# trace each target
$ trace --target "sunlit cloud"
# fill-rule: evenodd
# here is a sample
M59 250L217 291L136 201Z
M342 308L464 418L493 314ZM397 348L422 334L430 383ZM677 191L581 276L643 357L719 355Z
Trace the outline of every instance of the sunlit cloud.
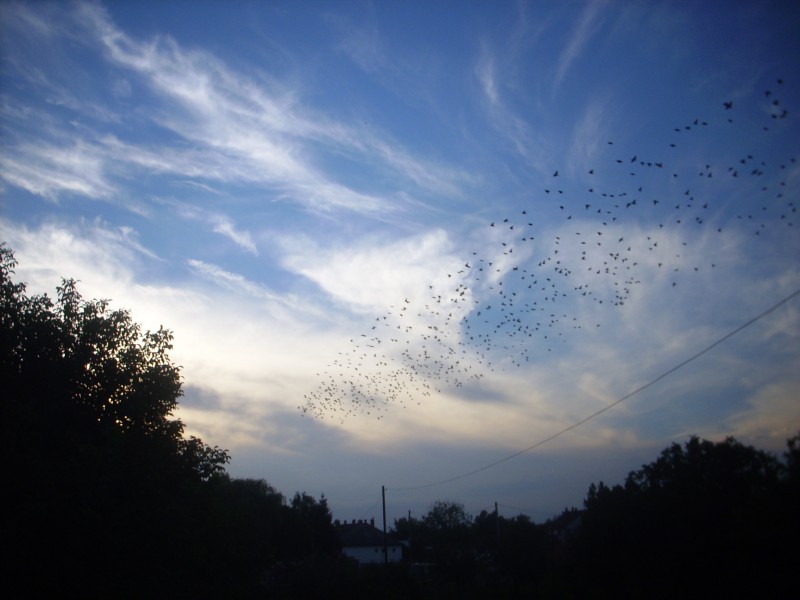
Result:
M728 422L728 426L736 430L740 436L751 439L760 446L778 451L785 450L786 440L800 433L800 403L796 400L800 394L800 381L790 376L787 380L768 385L761 389L753 396L747 409L731 417Z
M458 271L464 269L460 259L452 254L452 246L445 231L437 230L423 235L385 244L376 239L333 250L320 248L309 239L285 239L282 243L285 250L284 265L316 283L334 299L359 312L364 311L370 314L381 312L391 305L411 298L417 303L427 301L430 287L449 285L460 278Z

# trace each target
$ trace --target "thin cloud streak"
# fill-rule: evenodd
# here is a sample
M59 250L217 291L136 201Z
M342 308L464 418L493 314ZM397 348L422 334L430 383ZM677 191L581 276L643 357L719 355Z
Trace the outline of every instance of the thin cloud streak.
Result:
M104 175L102 154L89 144L79 141L69 146L58 146L51 144L27 144L17 145L8 151L0 155L0 176L11 184L24 189L31 193L55 202L63 194L80 195L95 199L109 199L117 190Z
M17 147L3 157L3 176L11 182L52 200L63 192L82 193L99 198L108 198L115 188L111 174L121 174L138 169L157 174L179 175L207 182L256 183L277 189L283 197L322 213L344 209L384 219L407 203L405 195L386 197L354 188L327 172L323 165L328 154L342 154L354 161L378 162L378 166L413 184L424 194L459 195L462 185L474 179L463 170L441 165L429 157L417 158L386 135L376 130L337 122L299 103L294 93L274 81L254 79L235 72L214 57L198 50L184 50L168 36L145 42L136 41L117 29L100 5L84 4L78 9L79 24L93 34L83 40L98 39L111 63L139 74L166 102L146 117L170 135L156 150L107 134L95 135L85 130L84 164L90 156L95 163L69 169L69 161L76 161L76 148L52 146ZM101 110L87 111L87 98L72 98L68 106L95 119ZM74 131L61 130L50 133L65 139L74 138ZM49 39L62 35L62 29L50 24ZM25 162L13 159L23 153L30 158ZM78 177L78 172L95 173L95 177ZM42 75L42 85L53 85ZM105 108L107 115L120 114Z
M157 199L157 203L174 209L182 218L201 221L205 223L214 232L222 235L229 239L238 247L252 255L258 256L258 250L250 232L238 229L230 217L221 213L204 209L191 203L167 199Z
M530 166L542 173L546 172L552 162L546 158L545 145L540 139L544 137L541 132L535 137L528 122L506 106L500 94L501 83L496 68L496 61L491 49L487 43L481 43L480 52L474 71L480 85L489 122L493 129L509 142L518 154L530 162Z
M112 61L143 74L154 88L183 107L182 116L157 115L158 122L183 138L201 143L229 158L232 162L244 160L260 175L256 178L285 189L296 201L308 203L317 209L340 208L369 213L394 210L389 200L353 190L328 178L313 162L314 147L304 146L308 142L319 142L362 155L377 154L391 168L420 186L437 192L454 190L453 182L463 174L456 170L425 166L396 146L313 113L306 115L291 92L265 89L239 76L213 57L197 51L184 51L170 38L161 38L145 44L136 42L115 28L101 9L88 14Z
M583 51L590 39L596 32L600 24L601 15L608 4L607 0L596 0L588 2L573 30L567 43L558 60L554 82L554 89L559 89L568 72Z
M305 319L318 319L324 321L330 321L323 310L311 302L303 299L294 294L277 294L267 289L262 285L249 280L240 274L228 271L218 266L195 259L188 259L186 263L194 273L211 282L236 294L242 294L258 301L262 310L266 310L277 322L291 322L298 323Z

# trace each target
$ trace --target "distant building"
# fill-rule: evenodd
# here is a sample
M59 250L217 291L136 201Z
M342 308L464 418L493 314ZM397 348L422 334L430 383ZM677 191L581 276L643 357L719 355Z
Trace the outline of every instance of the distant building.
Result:
M354 520L350 523L334 523L340 542L343 554L357 561L359 565L384 563L384 533L374 526L374 518L369 521L363 520ZM402 544L387 534L386 543L388 562L397 563L401 561L402 555Z

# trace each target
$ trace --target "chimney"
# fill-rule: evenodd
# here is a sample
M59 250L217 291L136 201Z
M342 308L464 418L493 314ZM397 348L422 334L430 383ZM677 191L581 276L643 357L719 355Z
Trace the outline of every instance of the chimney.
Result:
M371 518L370 520L370 524L373 528L374 526L374 518Z

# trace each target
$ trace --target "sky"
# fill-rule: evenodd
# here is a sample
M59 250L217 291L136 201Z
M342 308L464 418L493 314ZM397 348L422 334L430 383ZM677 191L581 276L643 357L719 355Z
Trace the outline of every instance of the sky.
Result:
M718 442L727 436L779 454L800 428L800 256L800 78L800 6L791 2L394 2L0 2L0 239L13 249L29 293L52 293L63 277L76 279L83 297L109 299L149 330L164 325L176 336L171 359L182 368L184 391L177 414L190 434L229 451L231 476L265 479L284 494L326 495L335 519L381 518L381 490L385 485L388 522L409 514L420 517L438 500L460 502L472 516L498 505L502 516L526 514L538 523L582 503L591 482L619 483L666 447L695 435Z

